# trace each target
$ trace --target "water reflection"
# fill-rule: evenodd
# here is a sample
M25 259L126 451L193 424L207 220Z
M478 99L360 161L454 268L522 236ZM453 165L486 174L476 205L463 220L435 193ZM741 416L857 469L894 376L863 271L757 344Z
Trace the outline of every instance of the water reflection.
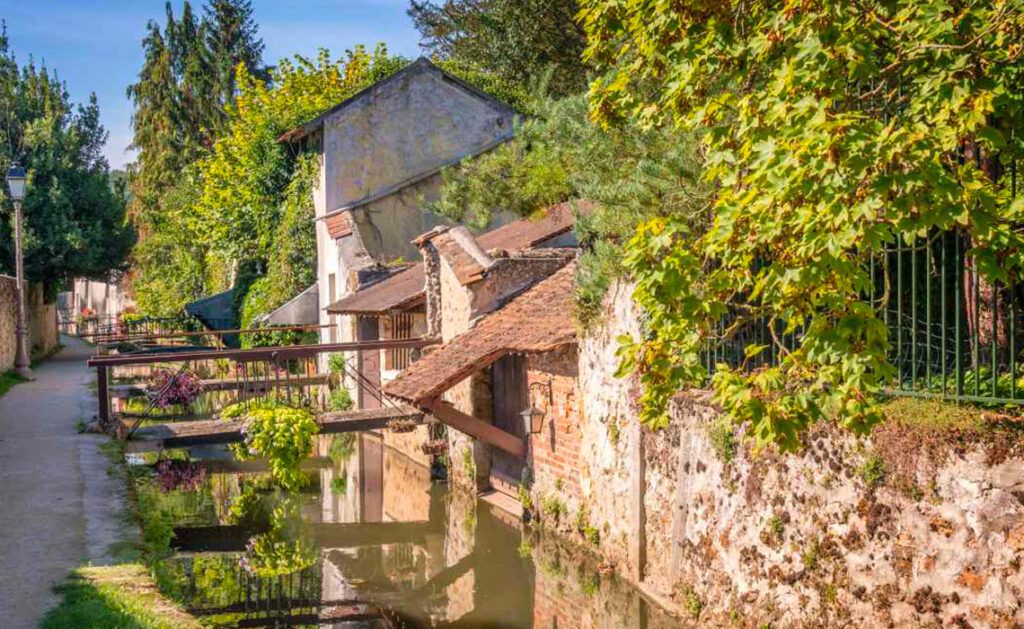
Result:
M208 450L195 465L203 470L203 487L197 491L173 491L165 498L177 501L174 558L167 563L178 598L207 625L217 627L559 627L678 627L675 621L647 603L636 591L612 575L603 575L592 557L535 534L524 533L503 514L465 495L430 482L429 471L385 446L375 435L321 436L317 454L306 468L310 483L305 492L288 496L273 488L257 465L224 461Z

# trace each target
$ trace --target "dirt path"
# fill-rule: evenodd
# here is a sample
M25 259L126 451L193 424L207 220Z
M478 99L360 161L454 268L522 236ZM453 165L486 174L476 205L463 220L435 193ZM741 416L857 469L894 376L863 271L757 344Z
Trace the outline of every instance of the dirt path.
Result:
M0 399L0 616L3 627L13 629L30 628L58 600L50 588L64 580L72 569L83 563L108 563L123 532L123 483L107 474L108 460L100 450L107 437L76 433L77 422L90 420L96 413L95 392L89 389L95 375L85 366L92 349L82 342L64 336L65 349L35 369L35 381L16 385Z

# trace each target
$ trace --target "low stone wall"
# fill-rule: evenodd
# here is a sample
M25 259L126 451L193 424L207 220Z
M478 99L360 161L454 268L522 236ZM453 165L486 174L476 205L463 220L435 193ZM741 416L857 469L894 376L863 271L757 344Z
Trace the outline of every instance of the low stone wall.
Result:
M58 342L57 313L56 304L45 304L43 285L30 285L27 299L27 320L29 336L28 347L30 354L34 357L47 354L55 348ZM0 373L5 372L13 367L16 354L15 333L16 306L17 302L16 279L0 274Z
M643 586L685 609L700 600L701 620L715 622L738 617L777 626L945 627L1020 627L1024 619L1024 465L1018 436L1015 446L974 437L955 443L929 443L894 420L878 429L870 440L860 441L834 427L813 432L805 452L794 455L749 451L728 430L712 424L718 412L704 400L692 399L676 403L668 429L644 433L646 558Z
M1022 627L1024 621L1024 439L1015 432L918 429L896 418L877 428L871 439L858 440L840 429L822 427L812 434L805 452L787 456L768 449L753 453L737 432L719 422L720 414L703 391L681 397L673 403L667 428L651 432L637 422L638 383L633 379L615 378L617 335L639 331L626 288L618 287L609 300L601 333L580 343L578 387L582 413L566 408L567 415L580 418L543 435L548 450L580 451L573 463L560 468L535 464L532 499L541 527L594 549L615 569L668 609L703 626L780 627ZM565 471L577 475L573 483L563 477Z
M16 281L15 279L4 275L0 275L0 373L4 373L13 367L15 358Z

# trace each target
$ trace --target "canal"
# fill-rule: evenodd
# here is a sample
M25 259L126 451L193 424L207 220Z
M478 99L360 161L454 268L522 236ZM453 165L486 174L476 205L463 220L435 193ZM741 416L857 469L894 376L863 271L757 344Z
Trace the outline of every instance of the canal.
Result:
M559 542L502 511L431 478L431 471L388 448L372 433L319 436L317 450L306 463L307 488L294 494L280 491L259 464L235 462L227 449L211 447L176 453L171 459L130 455L140 507L148 512L147 538L166 536L170 541L165 557L155 562L159 584L206 625L214 627L487 627L552 629L570 627L675 627L680 625L584 549Z

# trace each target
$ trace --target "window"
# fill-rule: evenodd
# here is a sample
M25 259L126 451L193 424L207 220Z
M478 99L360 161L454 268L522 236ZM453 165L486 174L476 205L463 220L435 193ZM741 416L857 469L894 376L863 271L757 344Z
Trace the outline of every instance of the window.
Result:
M408 339L412 338L413 319L412 314L404 313L390 315L391 339ZM390 370L402 370L408 367L411 362L411 356L412 350L409 348L391 348L387 351L385 369Z

